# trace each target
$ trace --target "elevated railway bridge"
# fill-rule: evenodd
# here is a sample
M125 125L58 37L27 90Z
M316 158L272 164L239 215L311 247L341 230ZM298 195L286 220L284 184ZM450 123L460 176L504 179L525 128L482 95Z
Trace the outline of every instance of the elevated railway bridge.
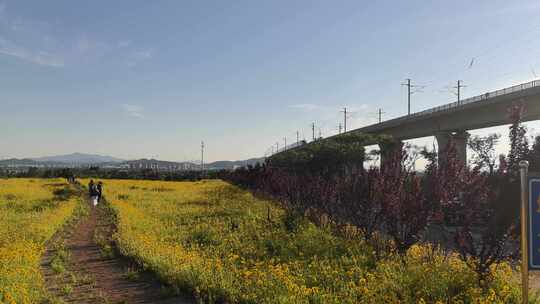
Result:
M458 159L466 164L468 131L478 129L503 125L510 123L508 109L513 103L518 102L526 108L522 121L540 120L540 79L529 82L490 92L455 102L432 108L375 124L349 131L347 133L361 133L378 135L383 134L392 136L397 142L434 135L438 144L440 153L446 148L451 139L456 147ZM379 144L383 156L386 148L377 142L369 142L365 145ZM443 154L439 154L442 160Z

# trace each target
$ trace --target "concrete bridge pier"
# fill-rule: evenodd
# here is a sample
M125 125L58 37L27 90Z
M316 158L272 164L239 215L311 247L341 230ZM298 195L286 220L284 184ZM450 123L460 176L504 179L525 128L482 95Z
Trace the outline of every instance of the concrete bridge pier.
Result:
M439 132L435 134L436 139L438 144L438 154L439 164L443 164L446 160L446 150L449 144L453 143L456 151L456 155L457 161L463 165L467 165L467 141L470 134L465 131L459 131L455 132Z
M393 157L394 157L394 154L403 149L403 142L399 140L391 139L393 140L386 140L383 142L378 143L378 144L380 151L380 167L383 168L386 162Z

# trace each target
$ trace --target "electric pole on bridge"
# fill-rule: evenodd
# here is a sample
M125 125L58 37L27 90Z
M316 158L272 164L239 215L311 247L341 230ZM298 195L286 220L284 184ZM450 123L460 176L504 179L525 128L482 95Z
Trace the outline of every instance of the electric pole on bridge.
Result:
M408 110L408 115L412 114L411 113L411 95L417 92L422 92L419 90L415 91L411 91L411 88L420 87L420 89L424 87L425 86L421 86L413 85L411 84L411 80L412 79L408 78L405 80L408 82L400 84L403 86L407 86L407 90Z
M381 111L383 110L380 108L379 107L378 114L378 122L381 123L382 121L382 114L386 113Z
M312 140L315 141L315 123L312 123Z
M403 84L401 84L407 86L407 90L408 90L407 94L408 98L408 114L409 116L411 112L410 110L411 106L410 108L411 91L411 79L410 78L406 79L407 83Z
M343 126L344 130L344 134L347 130L347 109L346 107L342 108L345 110L339 112L343 112L344 114L344 124Z
M467 87L462 84L464 82L461 80L457 80L457 85L458 86L454 87L457 91L456 96L457 94L457 100L458 106L461 102L461 88L465 87Z
M299 144L299 131L296 131L296 141L298 147Z

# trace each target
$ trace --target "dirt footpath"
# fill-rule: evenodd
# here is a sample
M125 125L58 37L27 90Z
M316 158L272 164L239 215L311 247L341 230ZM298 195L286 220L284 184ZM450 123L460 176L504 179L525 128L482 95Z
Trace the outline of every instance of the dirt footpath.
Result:
M152 274L141 271L131 262L115 253L114 244L110 241L114 228L111 218L106 212L106 208L97 208L88 204L89 211L87 215L81 218L78 223L67 229L56 243L51 244L43 258L42 264L47 286L53 297L59 298L68 303L177 303L182 304L195 302L186 298L175 296L171 297L173 290L159 283Z

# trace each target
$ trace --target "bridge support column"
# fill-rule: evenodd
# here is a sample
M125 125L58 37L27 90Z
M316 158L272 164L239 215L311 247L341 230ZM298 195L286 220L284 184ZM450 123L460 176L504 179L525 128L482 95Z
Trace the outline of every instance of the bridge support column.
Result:
M380 168L383 168L386 162L390 161L395 155L395 153L397 153L403 149L403 144L401 141L397 140L388 140L377 144L379 145L380 153Z
M439 165L442 164L446 161L447 154L446 154L449 144L453 143L456 153L456 158L459 163L463 165L467 165L467 141L470 134L465 131L459 131L454 133L450 132L440 132L435 135L438 145L438 153Z

